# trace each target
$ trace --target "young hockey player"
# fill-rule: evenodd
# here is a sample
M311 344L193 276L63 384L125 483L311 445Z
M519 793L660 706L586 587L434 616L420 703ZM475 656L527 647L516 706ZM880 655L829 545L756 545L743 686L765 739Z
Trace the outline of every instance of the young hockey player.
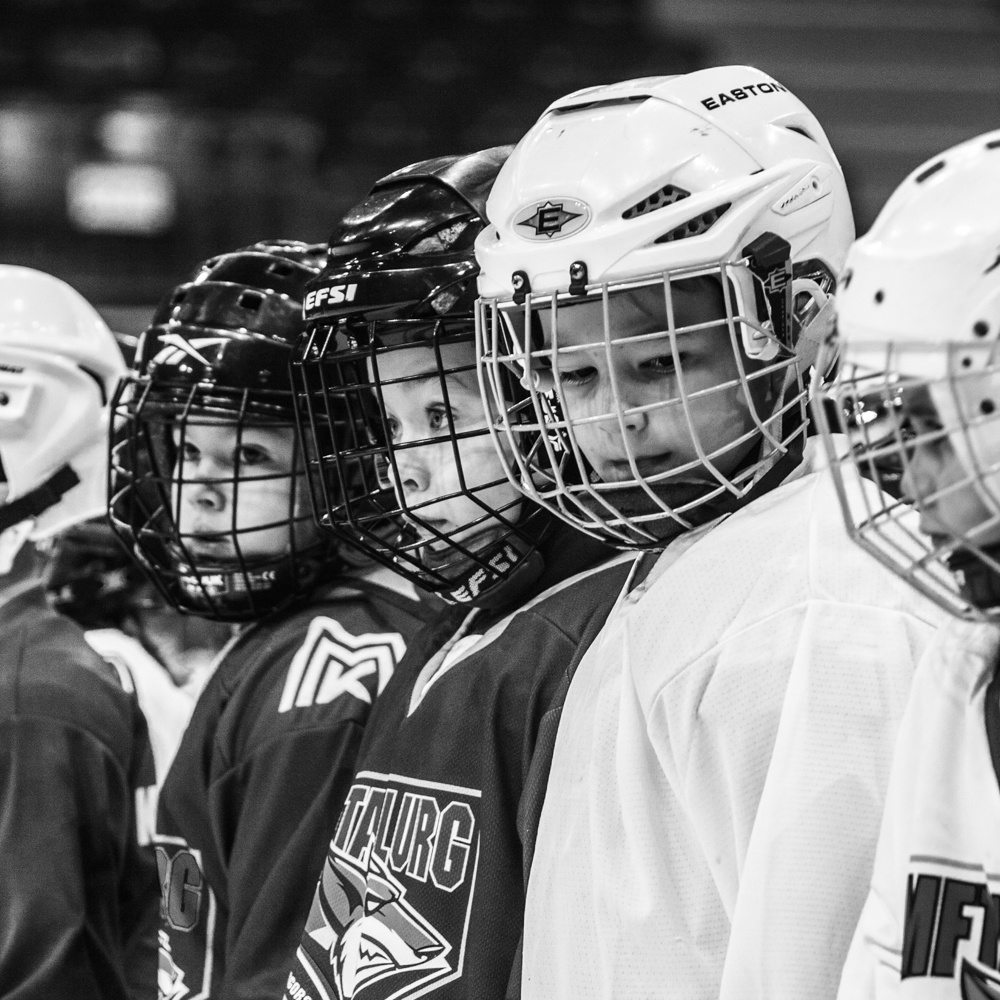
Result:
M831 309L827 298L854 232L841 169L817 120L787 89L752 67L721 67L676 77L646 79L583 91L558 101L523 138L500 174L487 206L491 226L478 237L485 385L491 399L507 368L520 372L531 393L520 419L503 424L512 473L527 495L587 530L650 553L578 667L564 706L526 899L523 970L525 997L832 997L870 870L892 742L916 658L932 635L941 613L848 544L829 474L811 471L805 404L810 370Z
M381 569L351 572L312 522L287 373L291 347L300 332L304 283L319 271L324 257L318 248L290 242L262 243L211 259L166 298L143 337L133 373L115 399L115 415L125 425L112 452L111 522L175 608L245 625L225 650L199 700L158 800L157 855L162 890L160 996L175 1000L185 996L257 997L278 991L296 947L328 831L337 817L354 771L354 758L368 712L430 608L410 584Z
M26 268L0 266L0 853L0 994L10 998L117 1000L152 995L156 979L156 930L159 893L152 845L135 814L155 776L144 721L134 696L124 690L114 669L89 647L79 626L48 607L43 586L44 554L39 550L64 530L105 510L107 404L125 367L113 336L94 309L74 289L52 276Z
M432 997L486 1000L504 997L512 971L516 985L524 890L560 704L573 669L621 589L634 556L619 557L518 496L491 441L491 420L483 410L476 372L473 313L476 270L471 243L481 229L486 196L507 148L417 163L382 180L331 239L330 264L305 299L311 327L301 366L320 482L360 482L363 467L382 471L326 514L331 526L455 605L450 615L416 639L374 708L358 759L358 772L336 827L296 961L286 984L285 997ZM349 412L367 415L355 441L324 456L330 417ZM499 410L524 393L512 377ZM405 520L402 531L378 529L387 517Z
M908 521L913 514L887 498L864 509L844 490L845 516L856 540L892 570L960 618L944 628L919 665L897 743L871 885L839 988L843 1000L885 997L980 999L1000 996L997 949L1000 926L1000 694L996 665L1000 656L1000 362L997 349L1000 322L1000 130L947 150L916 169L892 196L867 234L850 250L836 312L842 358L838 380L826 396L845 411L856 445L843 464L845 478L858 468L876 479L902 471L901 490L919 513L919 534ZM843 444L829 436L831 458L845 459Z

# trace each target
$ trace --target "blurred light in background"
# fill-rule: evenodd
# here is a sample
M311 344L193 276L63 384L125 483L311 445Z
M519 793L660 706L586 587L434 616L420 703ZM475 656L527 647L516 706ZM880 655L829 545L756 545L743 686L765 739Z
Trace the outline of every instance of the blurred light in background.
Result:
M0 253L5 261L48 269L81 289L126 335L139 332L155 302L200 259L271 236L323 241L339 216L383 174L418 159L516 141L552 100L576 88L633 77L677 73L720 62L755 63L795 91L820 116L846 168L861 232L868 226L885 197L910 169L940 148L997 125L1000 106L1000 5L994 0L193 0L6 0L0 43Z

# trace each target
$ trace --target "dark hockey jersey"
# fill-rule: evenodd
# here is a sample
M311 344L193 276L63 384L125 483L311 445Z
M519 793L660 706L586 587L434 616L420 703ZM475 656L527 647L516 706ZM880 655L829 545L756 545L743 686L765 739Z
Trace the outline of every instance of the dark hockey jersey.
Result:
M42 586L29 586L0 604L0 995L7 1000L116 1000L152 996L156 980L156 932L159 895L148 816L141 831L136 816L147 803L145 790L155 784L153 761L144 721L134 696L123 689L113 668L90 649L79 626L48 608Z
M160 972L160 1000L260 997L279 992L300 934L329 833L349 788L361 736L374 700L388 681L412 636L438 608L390 571L377 569L342 580L313 594L305 604L244 629L223 654L197 705L160 795L157 830L157 858L162 886Z
M548 542L544 589L513 613L462 612L425 633L415 642L372 714L358 760L358 771L339 818L297 955L285 986L285 1000L424 997L484 1000L504 997L520 937L527 870L551 755L556 719L575 663L597 633L626 582L635 554L613 557L606 548L562 526Z

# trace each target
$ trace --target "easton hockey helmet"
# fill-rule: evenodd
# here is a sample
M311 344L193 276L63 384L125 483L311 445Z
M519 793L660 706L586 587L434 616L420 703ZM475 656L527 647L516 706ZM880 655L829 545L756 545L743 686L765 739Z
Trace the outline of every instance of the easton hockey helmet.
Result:
M757 69L728 65L679 76L642 79L575 92L551 105L518 145L497 179L487 205L490 226L477 238L476 254L481 266L479 324L486 396L495 407L511 368L520 376L529 398L500 421L511 480L530 498L580 528L625 548L661 548L673 535L735 508L778 482L800 458L806 432L808 380L832 314L830 295L855 230L842 170L818 121L785 87Z
M209 259L160 304L138 347L134 371L115 396L114 413L121 426L111 444L110 515L113 529L151 576L167 600L178 609L221 620L254 620L302 595L335 566L332 547L313 525L288 371L292 347L302 330L301 311L305 284L323 268L324 248L290 241L263 242Z

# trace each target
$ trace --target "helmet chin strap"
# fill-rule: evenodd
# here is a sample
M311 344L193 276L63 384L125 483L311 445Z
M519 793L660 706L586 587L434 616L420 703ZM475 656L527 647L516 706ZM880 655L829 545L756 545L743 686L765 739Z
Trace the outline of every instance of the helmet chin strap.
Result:
M80 478L68 464L64 464L39 486L10 502L0 506L0 534L23 521L36 518L49 509L59 503L64 495L81 482Z
M947 558L947 565L958 581L962 595L973 606L982 610L1000 609L1000 573L982 559L978 553L963 549L958 549ZM983 553L1000 563L1000 544L982 548Z

